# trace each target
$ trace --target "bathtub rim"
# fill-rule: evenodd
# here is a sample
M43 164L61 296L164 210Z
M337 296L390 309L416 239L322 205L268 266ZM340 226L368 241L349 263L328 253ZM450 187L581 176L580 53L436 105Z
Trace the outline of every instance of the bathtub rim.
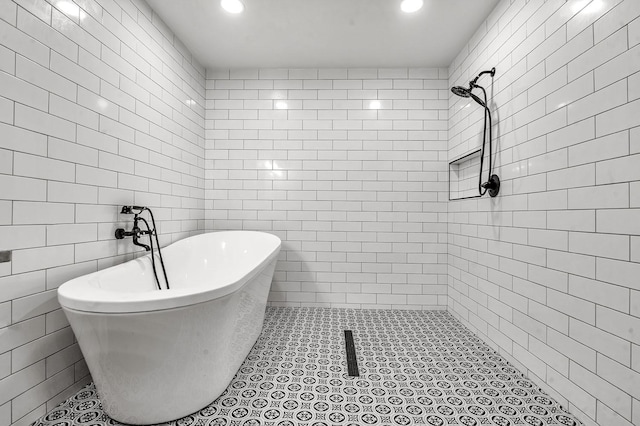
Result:
M232 231L216 231L203 233L177 241L163 248L163 250L175 250L172 246L178 245L188 239L202 237L209 234L223 234L246 233L260 234L275 244L267 256L257 265L235 281L226 283L220 287L212 288L204 285L183 289L173 289L158 291L134 292L121 293L105 290L88 285L89 281L99 279L100 274L131 262L139 261L148 255L71 279L60 286L57 291L58 300L62 308L81 312L103 314L133 313L159 311L187 306L202 303L223 297L238 290L263 270L269 263L277 258L282 244L280 238L268 232L254 231L234 230ZM124 299L115 295L126 295Z

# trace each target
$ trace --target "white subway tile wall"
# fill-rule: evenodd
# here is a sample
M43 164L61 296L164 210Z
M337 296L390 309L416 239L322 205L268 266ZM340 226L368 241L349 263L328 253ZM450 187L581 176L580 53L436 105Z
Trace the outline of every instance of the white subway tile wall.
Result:
M271 232L281 237L283 246L270 296L273 305L413 309L446 308L447 276L446 217L448 194L447 138L448 106L448 69L393 69L284 69L208 70L206 88L206 206L207 230L247 229Z
M89 374L67 321L57 302L56 288L67 280L134 257L131 241L116 242L112 236L116 227L131 226L130 218L118 215L118 206L126 204L148 205L154 209L163 245L204 230L204 155L205 72L143 0L22 1L1 0L0 9L0 250L13 250L13 262L0 264L0 424L28 425L88 382Z
M498 199L451 201L448 206L449 308L455 315L562 402L587 425L640 425L640 240L640 212L640 156L640 110L638 86L640 79L640 1L632 0L508 1L502 0L450 67L450 85L463 85L481 71L496 66L496 78L483 77L479 82L488 88L495 120L497 170L503 183ZM481 108L450 94L449 159L453 159L480 146Z

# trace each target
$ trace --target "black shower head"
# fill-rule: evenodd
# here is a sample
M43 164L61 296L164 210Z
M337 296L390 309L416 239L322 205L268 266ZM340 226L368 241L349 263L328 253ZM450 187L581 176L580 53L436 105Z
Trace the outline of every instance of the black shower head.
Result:
M481 100L478 96L474 94L470 91L469 92L469 96L473 99L480 105L486 108L486 104L485 101Z
M466 88L459 86L455 86L451 88L451 91L456 95L462 97L466 97L464 98L470 97L470 90Z
M485 74L489 74L493 77L495 74L495 68L491 68L493 69L480 72L469 84L469 88L459 86L455 86L450 89L455 95L466 98L470 97L476 101L477 103L486 108L486 102L482 100L476 95L471 92L475 88L480 88L484 93L484 88L477 84L478 79ZM486 92L485 97L486 99Z
M461 97L468 98L470 97L483 107L487 107L484 101L480 99L477 95L473 94L471 90L460 86L455 86L451 88L451 90L454 94ZM475 87L481 87L479 86L475 85L477 86Z

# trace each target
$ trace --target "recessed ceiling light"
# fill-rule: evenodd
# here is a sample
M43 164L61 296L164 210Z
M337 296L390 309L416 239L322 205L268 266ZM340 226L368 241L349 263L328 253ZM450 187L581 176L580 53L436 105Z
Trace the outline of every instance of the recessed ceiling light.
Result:
M406 13L412 13L417 11L421 9L423 5L423 0L402 0L401 4L400 6L402 11Z
M221 4L222 8L228 12L233 14L237 14L243 12L244 8L244 4L239 0L221 0L220 4Z

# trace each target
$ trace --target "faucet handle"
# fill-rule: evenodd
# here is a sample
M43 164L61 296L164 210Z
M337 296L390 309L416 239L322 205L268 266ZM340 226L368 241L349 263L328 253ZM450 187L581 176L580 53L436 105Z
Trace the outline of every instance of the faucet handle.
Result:
M131 233L126 232L125 229L121 228L119 228L115 230L115 238L118 239L123 239Z

